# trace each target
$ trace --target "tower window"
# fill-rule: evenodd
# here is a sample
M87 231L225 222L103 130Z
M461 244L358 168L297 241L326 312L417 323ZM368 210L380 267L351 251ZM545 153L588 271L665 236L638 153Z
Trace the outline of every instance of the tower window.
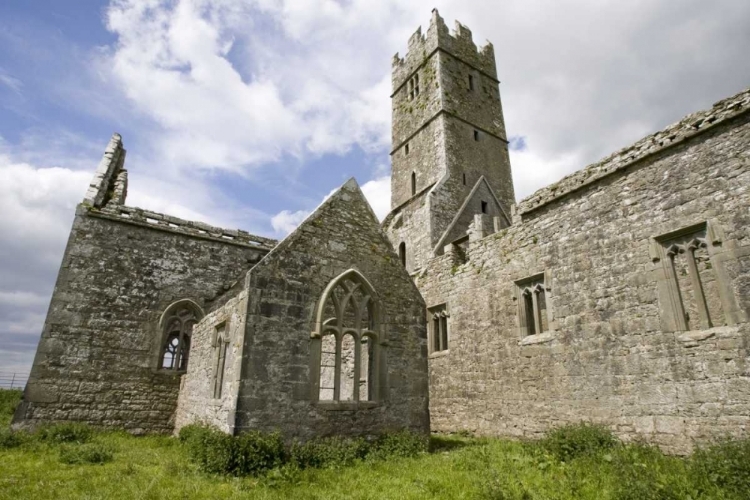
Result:
M401 263L405 268L406 266L406 246L405 242L402 242L399 246L399 256Z
M469 75L468 77L469 81L469 90L472 91L474 90L474 79L473 75Z
M409 146L408 142L405 146L405 155L408 155L409 153Z
M466 175L467 174L463 173L463 185L466 185L467 181L466 179Z
M408 82L407 87L410 100L414 98L419 95L419 77L417 72Z
M481 201L481 211L483 214L487 214L488 204L486 201Z
M416 173L414 172L412 172L411 179L411 193L413 197L416 193Z
M475 141L479 141L479 132L478 130L474 130L473 135Z

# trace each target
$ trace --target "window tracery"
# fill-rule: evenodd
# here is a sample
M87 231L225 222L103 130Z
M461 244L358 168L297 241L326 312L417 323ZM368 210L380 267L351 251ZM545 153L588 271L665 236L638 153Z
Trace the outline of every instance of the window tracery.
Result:
M161 317L160 324L163 330L163 338L158 367L165 370L183 371L187 369L190 347L193 326L203 317L203 312L193 301L185 300L170 305Z
M549 295L550 287L546 285L546 280L544 272L516 282L517 292L519 325L522 336L528 336L535 335L547 332L551 330L551 312L549 306Z
M353 269L331 281L318 304L316 330L312 335L314 343L313 350L317 355L313 368L316 385L314 397L320 401L377 401L380 389L382 354L379 305L373 289L364 277Z

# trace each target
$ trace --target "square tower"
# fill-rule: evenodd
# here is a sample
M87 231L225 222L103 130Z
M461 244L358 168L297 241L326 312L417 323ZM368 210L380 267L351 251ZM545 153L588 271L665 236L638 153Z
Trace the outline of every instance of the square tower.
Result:
M490 43L478 49L472 39L471 31L457 22L455 32L451 33L435 8L426 35L419 29L409 38L408 51L404 57L394 56L392 75L392 211L384 222L384 226L407 268L413 273L437 252L435 248L473 190L483 178L499 204L498 211L508 215L515 199L493 47Z

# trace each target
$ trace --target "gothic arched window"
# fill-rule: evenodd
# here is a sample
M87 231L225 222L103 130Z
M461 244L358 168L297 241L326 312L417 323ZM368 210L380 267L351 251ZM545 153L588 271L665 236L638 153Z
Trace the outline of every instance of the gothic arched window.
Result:
M519 325L523 336L529 336L551 331L550 324L551 317L549 309L549 303L547 294L549 290L544 273L516 282L518 289L518 305Z
M379 305L373 288L361 274L354 270L349 270L332 281L323 293L317 308L316 330L312 335L314 398L321 401L377 401L381 392L381 380L383 357L381 350L382 338Z
M160 323L163 334L158 368L168 370L185 371L187 367L193 326L203 317L203 310L191 300L181 300L170 305L161 316Z

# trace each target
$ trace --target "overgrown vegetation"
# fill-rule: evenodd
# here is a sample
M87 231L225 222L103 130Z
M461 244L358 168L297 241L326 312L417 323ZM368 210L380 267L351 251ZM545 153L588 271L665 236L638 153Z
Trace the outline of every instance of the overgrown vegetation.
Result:
M246 432L236 436L230 436L209 426L189 425L180 430L179 438L187 447L189 456L203 472L240 476L261 474L285 466L301 469L351 466L359 461L414 457L428 450L428 441L426 437L408 432L386 433L374 439L333 437L311 440L304 443L295 442L287 447L279 433Z
M750 496L750 440L726 441L698 450L688 458L665 456L657 448L637 443L623 444L605 428L582 423L553 430L539 441L515 441L472 437L469 433L432 437L425 453L426 439L407 433L388 434L372 440L332 438L285 445L277 434L250 433L233 438L206 427L191 426L181 430L180 439L164 436L134 437L121 432L100 432L74 423L51 426L32 434L11 432L7 428L12 410L21 394L0 393L0 411L4 418L0 432L0 499L158 498L363 499L427 499L533 500L542 499L577 500L747 500Z

